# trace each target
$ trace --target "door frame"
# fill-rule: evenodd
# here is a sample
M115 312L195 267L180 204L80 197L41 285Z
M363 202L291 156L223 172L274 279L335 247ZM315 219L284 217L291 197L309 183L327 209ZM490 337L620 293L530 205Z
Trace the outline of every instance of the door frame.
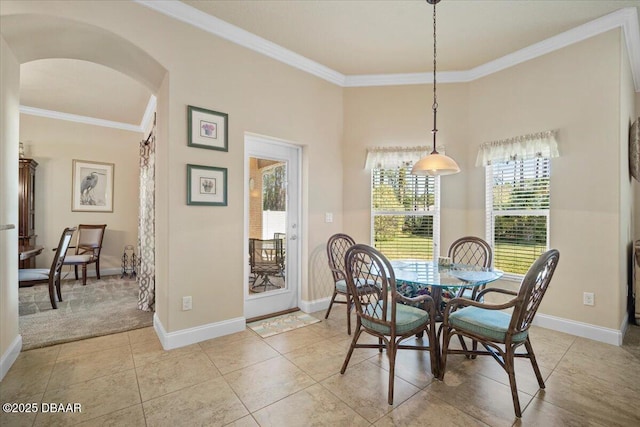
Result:
M302 232L302 145L281 139L249 132L245 132L244 137L243 179L244 199L243 268L243 315L247 319L247 310L246 303L248 299L256 300L283 293L288 291L272 291L249 296L249 277L250 273L249 258L249 205L250 197L249 180L250 176L249 157L258 157L269 158L268 150L258 154L255 149L250 151L247 147L248 143L261 143L294 149L297 163L296 171L297 179L297 188L294 193L297 200L297 211L295 219L297 240L296 251L291 251L287 246L287 259L292 259L297 267L293 275L287 271L286 279L288 283L295 283L295 304L300 307L302 300L302 276L301 272ZM289 237L291 225L288 220L286 233Z

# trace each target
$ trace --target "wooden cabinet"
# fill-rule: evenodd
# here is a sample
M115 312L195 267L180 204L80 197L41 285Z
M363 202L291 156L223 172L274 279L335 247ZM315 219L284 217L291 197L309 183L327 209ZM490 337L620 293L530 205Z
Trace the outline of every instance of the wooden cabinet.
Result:
M36 169L38 164L34 159L21 158L19 161L19 224L18 228L19 242L19 246L36 246L35 223L35 189ZM19 261L19 268L35 268L35 257Z

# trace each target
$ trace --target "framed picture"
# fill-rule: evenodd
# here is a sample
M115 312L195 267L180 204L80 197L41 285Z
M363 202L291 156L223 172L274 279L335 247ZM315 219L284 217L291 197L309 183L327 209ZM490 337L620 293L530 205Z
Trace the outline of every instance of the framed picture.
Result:
M114 189L113 185L114 175L114 164L73 159L72 168L72 211L77 212L113 212L113 205Z
M188 106L188 146L223 151L228 151L228 114L204 109L192 106Z
M635 178L638 181L640 181L640 116L632 125L630 129L629 142L629 165L631 176Z
M187 164L187 205L227 206L227 168L212 167Z

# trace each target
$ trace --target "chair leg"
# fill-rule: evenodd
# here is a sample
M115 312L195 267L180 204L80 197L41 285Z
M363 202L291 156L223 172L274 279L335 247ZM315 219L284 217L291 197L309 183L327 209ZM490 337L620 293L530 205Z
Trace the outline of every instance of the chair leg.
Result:
M529 338L527 337L525 344L526 349L529 355L530 360L538 382L540 388L545 389L545 384L538 366L533 349L530 342Z
M389 373L388 396L388 404L393 406L394 392L394 386L395 364L395 358L397 349L397 345L394 339L390 339L387 349L387 353L389 361Z
M82 270L83 286L86 286L87 270L87 266L86 264L82 264Z
M99 259L98 259L95 264L96 272L96 276L99 281L101 279L100 274L100 268Z
M514 351L513 347L511 347L506 349L505 357L505 365L504 367L507 372L509 379L513 402L516 417L520 418L522 417L518 394L515 374L514 357Z
M53 309L57 309L57 305L56 303L54 289L55 285L53 279L50 278L49 283L49 293L51 304Z
M447 354L448 350L449 342L451 338L450 331L448 327L441 329L442 337L442 343L441 356L439 365L438 370L439 370L438 375L439 380L443 381L444 375L446 370Z
M439 342L437 338L433 327L431 326L427 334L429 341L431 371L434 378L438 378L440 373L440 355Z
M337 295L337 291L334 287L334 290L333 295L331 299L330 304L325 315L325 319L328 319L329 315L335 299Z
M58 301L62 302L63 301L61 293L61 282L59 276L58 279L56 281L56 288L58 297Z
M351 323L350 314L354 305L354 303L350 295L348 293L347 296L347 305L346 303L347 311L347 329L348 335L351 335Z
M353 352L355 348L356 343L361 333L362 333L360 321L357 322L356 330L354 334L350 348L346 357L343 363L340 373L343 374L345 372Z
M458 335L458 338L462 348L465 352L467 352L469 351L463 337L460 335ZM471 358L471 354L467 354L465 355L467 359Z
M74 265L75 280L78 280L79 276L78 275L78 266L76 265Z

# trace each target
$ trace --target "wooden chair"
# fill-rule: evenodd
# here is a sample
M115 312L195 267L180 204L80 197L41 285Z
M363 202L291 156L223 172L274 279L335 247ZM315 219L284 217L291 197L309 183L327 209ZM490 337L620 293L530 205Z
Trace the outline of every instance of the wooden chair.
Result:
M82 273L83 285L86 285L87 273L87 264L95 264L96 276L100 280L100 256L106 224L98 225L80 224L78 228L76 245L69 248L75 248L75 254L66 256L64 261L64 265L74 265L75 279L78 280L78 266L82 266Z
M435 328L435 305L431 296L423 295L413 298L408 298L397 292L395 276L393 268L385 256L374 248L361 244L356 244L347 250L345 271L347 283L354 300L357 314L356 330L349 350L342 367L341 374L345 372L353 352L355 348L378 348L380 352L386 348L389 362L388 404L393 405L395 360L397 349L429 350L433 376L438 377L439 351ZM422 332L427 332L429 345L404 345L400 342ZM362 331L379 338L378 344L358 344ZM421 308L406 304L414 304L421 303Z
M551 280L559 259L559 251L552 249L541 255L530 268L523 279L518 292L493 288L486 289L478 294L478 300L488 293L493 292L515 296L509 301L502 304L492 304L461 298L454 298L447 305L442 326L442 354L440 380L444 378L448 354L491 355L508 374L516 417L521 417L521 410L516 385L514 357L524 357L530 360L540 388L545 388L544 381L538 367L528 332L538 308ZM485 350L458 350L449 348L449 342L453 335L470 338L482 344ZM515 353L516 349L524 345L527 353ZM502 310L512 309L511 313Z
M448 255L451 259L453 263L459 263L471 265L475 265L486 268L491 267L492 261L492 248L486 241L480 238L472 236L465 236L454 241L449 248ZM464 297L476 300L475 296L487 286L483 285L472 289L466 288L459 288L457 297Z
M271 281L269 276L281 276L284 280L284 261L281 259L283 255L281 239L269 239L265 240L259 239L249 239L249 256L251 272L253 277L250 289L254 290L263 285L266 292L268 286L279 287ZM260 279L259 283L255 284Z
M324 319L328 318L334 302L340 304L346 304L347 310L347 329L349 336L351 333L351 323L350 315L354 305L347 286L345 274L345 255L347 250L355 244L355 240L346 234L340 233L331 236L328 241L326 248L328 259L328 264L332 274L334 282L334 288L332 298ZM338 295L344 296L345 300L335 300Z
M19 286L31 286L35 284L48 283L49 287L49 292L52 308L57 310L57 305L54 293L54 288L57 293L58 300L62 302L62 298L60 286L61 272L66 253L72 238L75 228L65 228L62 234L50 269L19 269L18 274L19 282Z

